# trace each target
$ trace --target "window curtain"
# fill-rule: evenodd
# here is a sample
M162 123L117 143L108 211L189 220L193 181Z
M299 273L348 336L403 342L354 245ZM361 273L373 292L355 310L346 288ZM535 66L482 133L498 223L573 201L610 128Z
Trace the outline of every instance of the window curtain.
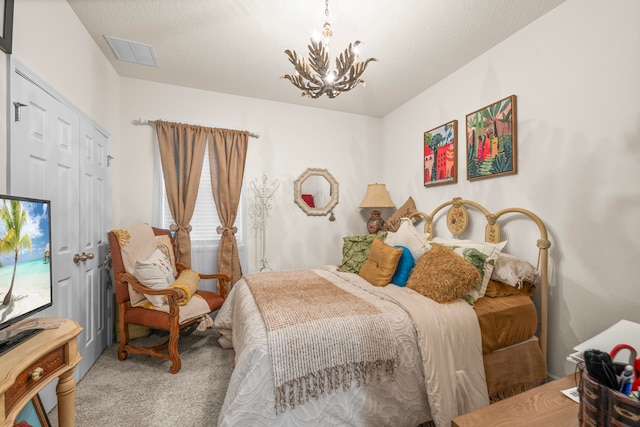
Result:
M238 248L235 234L238 230L234 225L237 215L238 206L240 198L248 144L249 132L223 129L209 129L207 134L211 179L213 195L219 217L222 224L217 229L218 234L222 234L218 254L218 271L225 272L230 275L232 285L242 276L242 270L238 253Z
M156 125L162 168L169 207L175 223L171 225L171 230L175 232L174 238L176 253L176 261L188 267L191 266L190 222L194 211L205 152L207 135L204 127L161 121L157 120Z

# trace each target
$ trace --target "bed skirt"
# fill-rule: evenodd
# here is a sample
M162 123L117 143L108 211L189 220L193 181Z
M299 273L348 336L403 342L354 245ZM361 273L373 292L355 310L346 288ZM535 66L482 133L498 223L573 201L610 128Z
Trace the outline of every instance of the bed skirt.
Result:
M493 403L538 386L547 379L547 367L536 337L532 338L519 344L513 345L484 355L483 359L489 399Z

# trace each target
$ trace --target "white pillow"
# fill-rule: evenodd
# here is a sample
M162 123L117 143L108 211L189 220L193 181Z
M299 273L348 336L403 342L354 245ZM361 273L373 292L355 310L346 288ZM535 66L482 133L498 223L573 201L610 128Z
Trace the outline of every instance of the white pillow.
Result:
M170 262L160 250L156 249L149 258L143 261L136 261L135 266L135 277L145 286L155 289L165 289L174 283L175 279L173 275L173 270ZM144 294L147 299L154 305L160 307L166 303L166 298L161 295L154 295Z
M532 283L536 281L538 276L538 272L534 266L527 261L512 255L504 253L500 253L495 263L491 278L494 280L522 289L523 281L527 281Z
M419 232L409 218L401 218L401 222L396 232L388 232L384 243L390 246L402 246L407 247L412 254L415 262L417 262L419 258L431 249L431 245L424 235Z
M443 245L451 248L459 255L476 266L481 275L481 279L475 288L468 294L474 301L483 296L484 296L488 283L492 275L495 263L501 251L508 241L504 241L497 244L486 242L480 242L468 240L450 239L435 237L430 242ZM479 260L477 256L485 260L479 266ZM469 251L475 249L477 252Z

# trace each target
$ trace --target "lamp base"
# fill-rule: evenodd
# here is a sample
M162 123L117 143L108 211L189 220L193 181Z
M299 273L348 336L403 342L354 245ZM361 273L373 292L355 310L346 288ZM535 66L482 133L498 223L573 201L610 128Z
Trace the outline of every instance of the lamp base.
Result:
M369 234L376 234L381 231L384 225L385 221L381 216L381 212L377 210L372 210L371 216L367 222L367 227Z

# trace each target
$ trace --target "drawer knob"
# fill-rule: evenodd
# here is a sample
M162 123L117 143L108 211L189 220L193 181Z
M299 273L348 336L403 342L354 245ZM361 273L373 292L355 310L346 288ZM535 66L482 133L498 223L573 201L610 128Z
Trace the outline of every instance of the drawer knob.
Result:
M37 368L31 372L29 378L33 381L37 381L41 378L44 371L43 368L39 367Z

